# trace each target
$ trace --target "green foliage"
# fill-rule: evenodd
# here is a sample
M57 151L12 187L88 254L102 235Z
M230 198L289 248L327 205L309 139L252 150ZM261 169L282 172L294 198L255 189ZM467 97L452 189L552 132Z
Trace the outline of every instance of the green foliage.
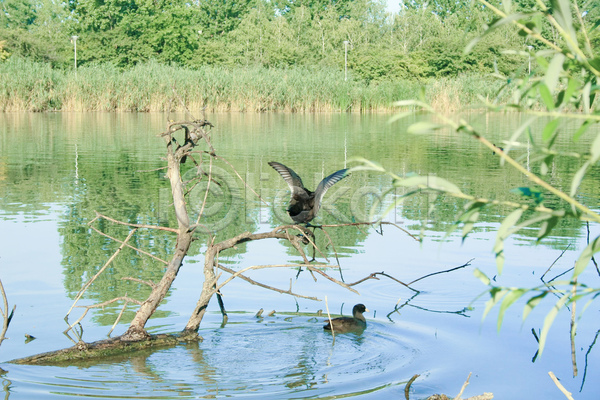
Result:
M462 51L467 41L481 29L479 22L489 22L489 11L461 4L441 3L435 6L451 8L443 19L436 10L419 7L408 8L396 16L385 15L385 4L382 0L354 1L271 2L264 0L246 0L239 2L204 0L196 3L138 0L81 0L58 4L49 0L5 0L0 3L5 10L0 16L0 40L6 41L5 49L8 53L50 63L57 68L73 67L73 45L67 38L77 34L78 65L109 63L123 70L150 60L196 68L204 65L284 67L305 65L344 69L344 42L348 43L348 64L352 77L370 82L449 76L453 77L466 72L487 73L497 70L506 74L513 70L514 62L502 64L496 60L508 44L522 43L524 39L517 35L509 36L501 30L485 39L472 55L465 55Z
M476 60L484 59L481 55L473 57L479 47L485 52L491 48L481 47L486 38L493 37L513 26L518 33L535 45L524 52L516 48L508 54L512 63L521 56L521 65L514 68L496 68L496 77L504 84L497 94L511 92L510 100L504 102L488 101L487 105L491 111L516 110L529 115L504 143L502 150L485 138L483 133L463 119L457 121L436 112L432 106L417 100L397 102L398 106L420 110L435 115L434 121L418 121L408 129L409 134L433 133L443 128L465 134L479 141L531 182L532 187L505 188L521 196L515 201L498 201L468 194L447 184L439 185L436 180L426 177L396 176L377 164L363 160L361 165L353 170L368 170L382 172L392 176L395 186L414 186L414 182L420 182L417 190L411 189L393 202L404 201L408 197L430 193L437 197L440 193L467 201L452 229L462 226L463 239L471 232L478 221L484 207L499 206L507 214L499 225L493 251L496 257L497 271L501 274L506 262L504 244L507 238L524 228L536 230L538 241L546 237L557 224L564 220L600 224L596 199L579 195L579 188L593 167L597 167L600 160L600 134L596 133L586 154L560 154L553 149L557 138L566 134L561 127L571 120L579 127L571 134L571 140L576 141L600 120L597 96L599 91L600 65L597 48L590 39L599 25L593 21L583 17L581 9L568 0L551 0L551 9L538 2L532 12L530 2L519 2L517 8L530 10L528 14L512 14L511 2L503 3L505 11L499 10L485 0L478 1L496 13L498 17L488 25L486 31L471 40L462 58L457 55L458 49L449 41L440 40L437 46L441 56L434 59L436 73L486 68ZM526 299L524 317L549 293L557 294L559 299L549 311L544 321L539 342L541 355L550 328L559 311L567 305L585 297L594 300L600 289L588 287L582 278L582 272L590 265L594 255L600 251L600 236L589 239L589 244L579 255L570 280L534 288L521 288L494 286L489 278L480 271L475 273L488 287L491 298L486 305L484 318L494 306L499 305L498 325L500 329L506 310L519 299ZM570 191L544 178L552 163L559 162L559 158L575 157L580 165L570 178ZM532 122L544 117L539 134L541 141L534 141L532 133ZM527 160L513 157L514 147L528 147ZM550 40L543 35L549 26L555 37ZM526 163L536 163L537 175ZM410 113L402 112L397 118L405 118ZM411 2L416 9L420 9L419 2ZM530 73L531 58L536 61ZM595 5L589 12L598 12ZM434 8L443 2L434 2ZM571 333L574 338L575 323Z

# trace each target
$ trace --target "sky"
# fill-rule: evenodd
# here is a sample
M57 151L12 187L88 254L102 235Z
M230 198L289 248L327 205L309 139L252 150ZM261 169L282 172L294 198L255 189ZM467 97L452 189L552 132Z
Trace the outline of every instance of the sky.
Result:
M386 10L389 12L393 12L396 13L399 11L400 7L400 0L386 0L387 4Z

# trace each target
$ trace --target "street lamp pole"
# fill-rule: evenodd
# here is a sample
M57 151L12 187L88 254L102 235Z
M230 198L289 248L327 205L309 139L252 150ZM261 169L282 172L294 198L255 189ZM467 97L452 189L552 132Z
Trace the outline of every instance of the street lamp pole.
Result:
M74 45L74 63L75 71L77 71L77 48L76 44L77 42L78 36L74 35L70 37Z
M347 41L342 42L344 43L345 51L345 81L347 81L347 48L349 41L345 40Z

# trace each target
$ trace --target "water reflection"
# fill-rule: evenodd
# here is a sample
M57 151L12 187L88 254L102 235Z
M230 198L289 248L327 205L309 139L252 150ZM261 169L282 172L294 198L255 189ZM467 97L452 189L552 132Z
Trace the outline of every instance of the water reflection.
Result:
M10 395L19 398L36 393L46 393L39 398L82 396L94 398L205 398L258 396L262 398L300 398L313 397L326 398L332 393L350 397L365 393L376 393L380 396L395 396L401 392L400 383L410 376L410 365L416 353L409 341L400 342L396 339L401 331L374 323L362 334L340 334L332 344L332 337L322 330L322 320L318 323L308 322L308 317L296 313L292 324L279 317L272 317L256 325L251 314L235 314L239 322L220 329L214 325L203 332L205 340L200 343L182 345L161 350L143 351L120 357L113 357L97 362L76 362L64 367L10 366L8 376L17 391ZM47 369L41 377L35 373L41 368Z
M484 302L476 302L468 313L464 308L484 289L469 269L425 282L418 297L393 282L369 281L359 286L360 297L293 271L257 272L257 277L276 286L291 279L295 289L319 298L329 295L332 307L364 301L380 312L361 336L338 335L334 346L322 327L307 316L284 316L255 321L250 315L236 314L222 330L219 321L202 325L205 342L195 347L180 346L101 364L62 368L11 366L5 380L13 398L57 398L74 395L121 398L248 396L258 393L262 398L327 397L361 394L361 398L401 397L400 384L417 372L423 374L428 383L412 387L423 397L434 392L456 393L470 370L479 374L469 388L473 395L492 390L501 398L556 398L555 387L543 384L549 369L558 370L569 358L568 319L557 318L555 331L543 356L530 366L535 344L529 329L543 326L543 313L522 323L517 306L498 335L494 319L480 323ZM52 334L64 330L63 318L80 286L101 267L118 245L90 231L86 225L96 210L128 222L176 226L170 203L170 190L161 170L164 145L154 136L164 128L164 114L11 114L0 117L0 236L0 269L22 313L15 318L9 334L15 338L29 332L40 338L25 347L15 339L2 345L8 359L70 345ZM348 157L358 155L378 161L397 173L437 174L455 182L463 191L501 200L511 198L507 188L524 186L523 177L500 166L497 159L471 139L444 132L429 138L404 135L405 126L387 124L387 116L327 115L223 115L208 117L215 125L213 144L268 204L256 199L235 176L221 176L222 187L211 192L214 207L207 217L219 239L247 230L253 232L271 229L286 218L285 208L289 195L267 163L276 159L293 166L312 188L333 168L345 168ZM416 197L396 208L388 218L416 235L423 230L425 240L419 244L401 232L386 228L383 237L368 229L327 229L335 248L317 231L317 243L329 259L340 258L340 275L351 283L375 271L385 271L406 281L474 259L473 266L495 275L491 240L505 210L487 209L466 243L445 234L462 205L428 197ZM539 285L539 277L566 247L570 248L554 268L563 272L573 265L574 252L582 247L586 231L578 221L565 220L542 245L532 249L536 231L525 229L506 243L507 267L502 278L507 285ZM152 332L173 331L184 325L203 279L201 272L205 235L195 243L173 290L150 325ZM162 265L129 251L87 294L88 303L105 301L123 293L143 300L149 288L122 277L156 282L162 275ZM341 182L334 211L319 214L321 223L368 219L368 211L390 183L385 177L357 173ZM299 261L295 248L276 242L243 244L221 256L219 262L232 267ZM225 299L228 309L248 311L268 304L279 311L310 307L257 289L237 280L228 285ZM172 236L139 231L131 243L165 260L175 245ZM86 322L86 341L102 338L120 310L117 305L94 311ZM579 323L577 358L598 362L591 348L597 337L595 323L585 318ZM500 144L504 133L520 123L518 115L496 118L485 114L480 122L493 141ZM578 161L569 159L549 167L548 179L560 187L566 187ZM592 202L600 196L597 169L581 184L581 198ZM98 228L111 236L124 237L128 230L102 222ZM581 398L596 399L598 385L588 379ZM515 149L532 171L539 167L529 157L528 149ZM569 142L560 137L555 148L566 149L585 144ZM562 380L578 386L580 377L568 381L571 371L562 372ZM203 199L205 187L199 185L191 199ZM35 244L35 252L23 251L23 244ZM127 311L122 321L131 319L134 308ZM227 165L214 165L231 175Z

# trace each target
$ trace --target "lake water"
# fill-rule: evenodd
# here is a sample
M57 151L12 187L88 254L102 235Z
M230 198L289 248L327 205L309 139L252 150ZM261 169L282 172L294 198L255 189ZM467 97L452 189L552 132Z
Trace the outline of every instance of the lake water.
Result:
M59 366L28 366L5 363L12 359L72 346L73 342L62 333L67 327L64 318L83 284L98 271L118 246L87 227L97 211L127 222L177 226L170 205L170 188L163 174L164 140L155 136L165 130L168 114L107 114L77 113L69 114L0 114L0 276L11 304L18 307L0 351L2 385L8 399L58 399L67 397L165 399L192 398L404 398L404 387L413 374L421 375L411 386L411 400L438 393L456 396L469 373L473 373L463 398L491 391L497 399L555 399L564 398L547 373L552 370L576 399L598 399L600 349L593 347L598 333L598 305L593 302L578 323L575 350L578 373L573 377L570 336L570 312L563 309L554 322L544 353L532 362L538 346L531 330L540 331L545 315L555 301L548 296L522 323L523 301L517 302L506 315L501 330L497 332L497 308L481 321L487 295L476 299L486 288L472 273L477 267L491 277L497 275L492 249L497 228L507 210L490 208L464 244L457 232L443 239L461 205L454 200L419 196L399 206L386 218L417 236L425 235L421 244L399 229L385 225L382 234L366 227L326 228L336 247L326 246L326 236L317 229L317 241L332 266L338 254L341 270L327 269L332 276L350 283L382 271L404 282L471 262L467 267L424 279L413 285L418 295L384 276L355 286L360 296L319 277L316 283L306 270L297 275L296 269L260 269L247 274L258 281L284 289L325 300L331 312L349 314L355 303L367 305L368 328L361 334L332 335L322 330L324 318L314 314L326 304L268 291L236 278L222 290L230 322L223 327L215 298L199 330L205 341L98 361ZM405 133L407 121L390 125L386 115L312 114L219 114L206 116L215 126L211 136L217 154L227 159L261 195L263 202L254 197L220 160L212 166L225 183L211 192L211 207L204 221L219 241L244 231L267 231L285 221L286 184L267 163L276 160L294 169L312 189L322 177L347 166L351 157L359 156L378 161L396 173L434 174L451 180L465 192L496 199L516 199L508 190L529 183L471 138L441 131L434 136L411 136ZM541 285L540 277L554 262L546 281L570 269L586 242L586 226L566 221L543 244L535 245L535 231L526 230L506 241L504 274L495 277L497 285L531 287ZM170 293L147 326L150 333L177 332L184 327L201 293L204 237L200 236L184 263ZM89 305L126 295L143 301L149 290L145 286L122 277L159 281L164 265L126 250L88 290L80 304ZM357 172L331 188L325 197L336 201L322 210L315 224L367 219L372 200L388 187L391 181L380 175ZM221 254L219 262L232 268L302 262L292 247L277 240L251 242ZM88 312L81 324L84 341L104 339L123 307L121 302ZM481 114L469 118L498 144L522 121L518 114L494 116ZM131 242L166 260L174 247L173 236L140 230ZM580 161L567 158L551 166L547 179L566 191ZM582 184L579 200L597 210L600 174L596 168ZM561 128L567 135L556 144L562 150L582 150L590 136L573 145L567 134L577 127L566 125ZM189 199L193 219L198 214L204 191L200 184ZM112 335L123 334L136 309L130 305ZM523 149L514 152L532 170L539 171L539 163ZM103 222L98 228L123 240L128 231ZM597 287L598 275L592 265L581 277ZM76 308L69 320L74 321L83 311ZM590 226L592 238L600 233L598 226ZM193 164L188 162L185 176L191 176ZM254 317L260 308L266 310L261 318ZM26 333L37 339L26 342Z

